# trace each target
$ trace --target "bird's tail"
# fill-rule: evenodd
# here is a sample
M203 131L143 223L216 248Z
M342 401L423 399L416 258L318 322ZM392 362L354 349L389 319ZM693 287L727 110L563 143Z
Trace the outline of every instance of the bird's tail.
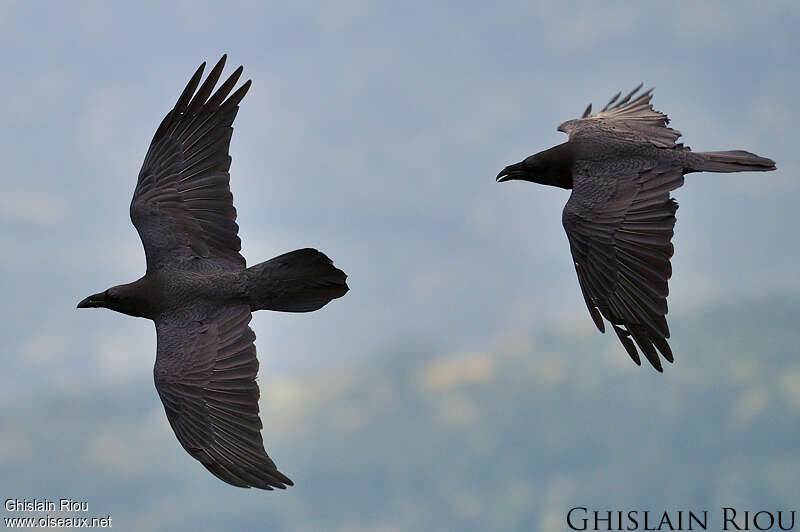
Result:
M253 311L263 309L290 312L309 312L319 309L333 299L343 296L349 289L346 282L347 275L333 265L332 261L324 254L314 249L305 248L289 252L251 267L245 271L248 293L248 301Z
M765 158L743 150L732 150L730 151L706 152L695 152L693 159L692 171L725 172L758 171L770 171L776 169L775 162L769 158Z

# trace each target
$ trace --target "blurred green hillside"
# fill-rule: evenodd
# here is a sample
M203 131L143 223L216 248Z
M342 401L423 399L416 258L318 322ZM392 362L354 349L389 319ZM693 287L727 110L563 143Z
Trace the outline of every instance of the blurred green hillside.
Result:
M671 317L676 362L659 375L649 367L636 368L613 337L568 324L539 329L526 338L510 338L497 348L457 354L437 353L435 347L409 345L331 373L299 378L261 376L263 432L268 451L297 485L282 493L242 490L222 484L184 453L170 431L151 381L135 381L115 390L101 382L87 382L85 388L0 406L0 482L3 498L70 498L89 501L90 515L112 515L114 529L405 530L563 530L567 510L574 506L629 510L718 510L722 505L749 509L796 509L800 474L800 301L781 298L711 307L690 316Z

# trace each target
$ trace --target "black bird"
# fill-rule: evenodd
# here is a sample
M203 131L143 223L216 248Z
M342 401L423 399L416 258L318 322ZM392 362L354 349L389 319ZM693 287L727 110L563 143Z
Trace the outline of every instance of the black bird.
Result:
M641 364L635 343L657 371L663 371L657 351L669 362L673 362L673 354L667 342L669 331L665 317L667 310L668 280L671 275L672 239L677 203L669 196L671 191L683 185L685 174L702 171L719 172L768 171L776 169L774 161L745 151L692 152L688 146L674 143L682 133L668 127L669 118L651 106L652 89L637 95L641 85L620 100L620 92L598 113L591 115L591 103L580 118L562 123L557 129L568 134L568 141L505 168L497 175L497 181L523 180L572 190L562 216L583 297L597 328L605 333L603 317L608 320L628 353L637 365Z
M242 255L229 179L230 157L228 152L238 106L252 84L249 80L230 95L243 70L241 66L213 93L227 58L223 56L198 89L205 63L197 69L175 105L158 127L142 166L130 207L130 217L142 240L147 263L146 275L133 283L116 286L80 301L77 308L102 307L154 321L157 334L157 350L153 378L172 428L184 449L221 480L238 487L283 488L294 483L279 471L264 449L258 405L259 389L255 381L258 367L253 332L248 325L253 311L264 309L292 312L310 312L347 293L346 275L324 254L314 249L299 249L248 268Z

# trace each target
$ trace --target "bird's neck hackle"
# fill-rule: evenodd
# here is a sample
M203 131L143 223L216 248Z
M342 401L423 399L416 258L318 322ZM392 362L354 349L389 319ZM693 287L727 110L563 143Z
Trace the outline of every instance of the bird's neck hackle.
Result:
M542 165L545 170L539 177L540 183L566 189L572 189L573 185L572 173L572 169L575 158L573 148L568 141L549 149L538 153L536 157L546 164Z

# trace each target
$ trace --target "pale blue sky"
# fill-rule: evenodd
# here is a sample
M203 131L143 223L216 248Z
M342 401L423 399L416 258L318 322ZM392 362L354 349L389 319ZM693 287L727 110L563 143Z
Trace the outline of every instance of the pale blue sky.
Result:
M789 113L796 99L798 41L793 30L798 10L787 5L682 5L654 10L641 5L576 3L556 7L523 3L492 6L394 5L353 1L306 5L173 3L169 5L113 3L4 4L2 56L8 73L0 93L7 102L1 233L8 256L3 265L6 322L16 365L22 352L52 356L56 375L75 366L86 372L86 356L102 366L99 342L122 335L136 371L149 371L154 336L150 324L104 313L68 311L85 294L136 278L143 270L143 254L126 212L135 178L153 131L198 63L229 53L231 67L241 64L254 83L237 118L232 147L232 182L246 258L251 265L287 250L310 245L324 250L350 275L352 292L316 315L257 315L255 323L264 365L308 369L343 357L362 356L399 340L431 342L454 349L487 344L542 320L567 319L589 331L559 217L567 193L519 183L497 185L492 178L501 167L563 140L555 125L641 81L656 87L655 102L696 150L744 148L777 160L778 173L691 176L681 191L670 305L673 311L737 292L798 291L793 215L799 192L794 144L799 129Z

